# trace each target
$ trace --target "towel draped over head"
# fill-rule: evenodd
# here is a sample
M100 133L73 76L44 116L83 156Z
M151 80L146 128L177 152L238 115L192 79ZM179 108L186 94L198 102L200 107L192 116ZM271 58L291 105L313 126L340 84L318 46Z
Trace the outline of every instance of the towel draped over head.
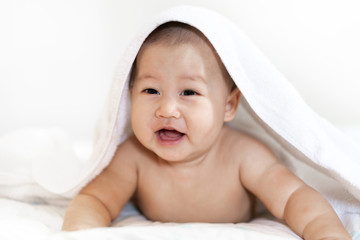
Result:
M293 172L324 195L334 207L339 214L347 212L359 212L360 206L360 147L312 110L303 100L295 89L287 80L264 56L242 32L231 22L219 14L206 9L188 6L183 6L168 10L147 24L135 37L122 56L118 70L112 84L110 94L106 105L99 119L95 137L94 148L92 156L81 171L65 178L67 169L47 169L45 173L38 173L36 177L41 185L54 192L68 196L73 196L103 170L110 162L118 145L125 139L132 130L129 123L130 113L128 83L132 65L143 42L150 33L158 26L170 21L176 21L188 24L201 31L208 39L216 50L231 77L242 93L242 97L236 117L230 124L234 127L243 131L261 140L271 148L280 160L284 162Z

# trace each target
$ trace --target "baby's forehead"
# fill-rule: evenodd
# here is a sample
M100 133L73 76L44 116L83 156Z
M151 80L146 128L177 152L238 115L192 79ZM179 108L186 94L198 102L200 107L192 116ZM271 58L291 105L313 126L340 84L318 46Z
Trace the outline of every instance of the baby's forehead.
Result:
M170 44L167 42L159 41L148 44L144 45L138 53L137 58L138 64L142 60L144 55L153 55L158 57L162 57L161 53L171 54L176 55L176 53L183 53L179 55L185 55L190 52L200 56L205 59L217 61L222 64L222 63L216 52L209 45L202 42L194 41L190 41L182 43L176 44Z
M195 43L185 43L173 46L169 46L168 44L160 43L155 43L147 46L138 57L136 67L137 71L136 76L136 81L147 79L159 79L165 76L169 76L168 74L175 77L180 80L190 80L194 82L202 81L199 82L207 82L205 79L209 76L214 76L222 73L218 65L216 57L208 47L201 46Z

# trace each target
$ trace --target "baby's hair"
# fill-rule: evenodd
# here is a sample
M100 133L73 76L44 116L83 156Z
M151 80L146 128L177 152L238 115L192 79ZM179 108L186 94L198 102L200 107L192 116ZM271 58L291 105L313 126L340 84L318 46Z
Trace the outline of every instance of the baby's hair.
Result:
M187 43L205 44L209 46L212 50L216 57L220 66L223 76L226 82L229 87L230 91L235 90L236 86L221 60L216 51L212 45L202 32L195 28L187 24L179 22L172 21L163 24L158 27L152 32L149 35L145 40L138 54L140 54L147 46L158 43L167 45L172 46ZM129 87L132 88L136 74L136 60L135 58L130 76Z

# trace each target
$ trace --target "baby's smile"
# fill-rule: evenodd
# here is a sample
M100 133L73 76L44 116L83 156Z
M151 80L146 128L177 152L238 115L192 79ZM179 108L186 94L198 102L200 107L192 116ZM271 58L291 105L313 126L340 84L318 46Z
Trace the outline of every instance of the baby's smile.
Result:
M175 145L179 143L184 139L186 135L183 133L172 128L163 128L155 132L158 142L163 145Z

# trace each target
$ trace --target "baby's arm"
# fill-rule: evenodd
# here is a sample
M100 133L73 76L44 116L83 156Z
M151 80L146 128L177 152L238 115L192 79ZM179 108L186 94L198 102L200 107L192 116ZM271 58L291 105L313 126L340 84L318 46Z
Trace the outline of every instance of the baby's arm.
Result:
M129 143L126 142L119 146L112 161L108 167L88 185L70 202L66 212L62 229L66 231L70 231L98 227L104 227L109 226L112 220L116 218L125 204L131 197L135 191L137 182L136 163L131 156L131 146L128 148Z
M240 179L246 188L257 196L275 217L285 220L292 230L305 239L351 239L337 215L328 202L316 191L307 185L293 174L284 166L278 161L271 151L260 143L256 142L245 151L249 151L245 160L241 165L240 174Z

